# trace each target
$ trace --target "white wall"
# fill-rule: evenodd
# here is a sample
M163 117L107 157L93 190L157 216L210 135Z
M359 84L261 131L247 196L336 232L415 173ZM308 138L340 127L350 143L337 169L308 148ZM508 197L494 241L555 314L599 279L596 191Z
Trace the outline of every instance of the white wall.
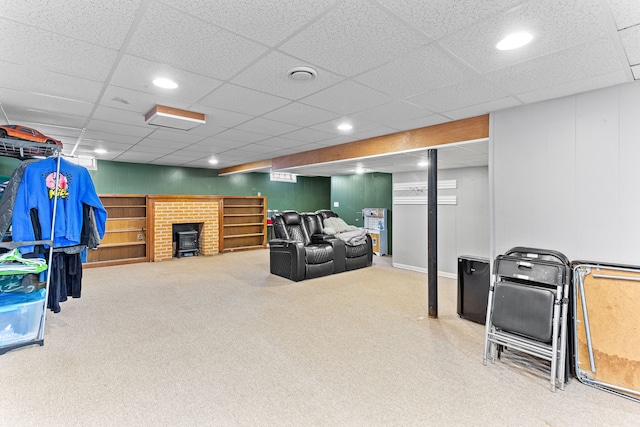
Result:
M461 255L468 255L490 257L489 198L488 167L475 167L473 168L447 169L438 171L438 181L457 180L457 189L438 189L438 196L457 196L457 205L438 205L438 273L454 277L457 273L457 258ZM404 205L393 203L393 266L422 271L427 270L427 204ZM393 175L393 183L422 182L426 184L427 180L426 170L421 172L397 173Z
M515 246L527 246L552 249L564 253L569 259L631 264L640 264L640 81L559 99L496 112L491 114L490 171L492 206L492 258Z

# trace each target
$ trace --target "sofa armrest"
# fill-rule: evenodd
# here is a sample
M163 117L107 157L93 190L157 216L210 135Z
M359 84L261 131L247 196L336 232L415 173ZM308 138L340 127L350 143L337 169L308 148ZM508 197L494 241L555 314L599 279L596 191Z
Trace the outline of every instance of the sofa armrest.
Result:
M329 234L315 234L311 235L311 242L314 243L324 243L329 242L329 240L335 239L337 238L333 235Z
M300 242L282 239L273 239L269 241L270 253L270 273L281 276L294 281L299 281L305 279L306 266L306 262L304 245Z

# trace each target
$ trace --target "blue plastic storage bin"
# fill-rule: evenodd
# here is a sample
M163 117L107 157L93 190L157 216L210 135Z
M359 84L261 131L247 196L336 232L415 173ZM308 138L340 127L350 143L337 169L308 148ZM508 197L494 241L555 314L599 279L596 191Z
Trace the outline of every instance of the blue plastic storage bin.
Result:
M44 307L45 290L43 289L26 294L4 294L0 295L0 347L5 347L33 340L38 334Z

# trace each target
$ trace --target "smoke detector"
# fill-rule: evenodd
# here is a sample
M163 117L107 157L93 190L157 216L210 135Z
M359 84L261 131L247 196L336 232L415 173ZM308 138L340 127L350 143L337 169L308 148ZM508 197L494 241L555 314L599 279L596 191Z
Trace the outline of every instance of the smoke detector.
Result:
M294 81L299 82L303 82L310 81L316 78L317 74L316 70L310 67L303 66L299 66L290 69L287 73L288 78Z

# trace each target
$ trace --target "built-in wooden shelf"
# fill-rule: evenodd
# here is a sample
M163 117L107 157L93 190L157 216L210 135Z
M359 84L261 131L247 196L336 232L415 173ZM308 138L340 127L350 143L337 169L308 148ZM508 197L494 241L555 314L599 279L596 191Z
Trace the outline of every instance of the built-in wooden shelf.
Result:
M231 197L224 197L222 200L221 240L221 252L230 252L240 250L245 250L266 248L267 225L266 220L266 198L263 196L235 196Z
M86 267L91 267L124 264L139 262L145 262L149 261L148 250L148 241L147 232L148 228L147 207L147 195L120 195L106 194L99 196L107 212L106 233L101 243L97 249L88 251Z

